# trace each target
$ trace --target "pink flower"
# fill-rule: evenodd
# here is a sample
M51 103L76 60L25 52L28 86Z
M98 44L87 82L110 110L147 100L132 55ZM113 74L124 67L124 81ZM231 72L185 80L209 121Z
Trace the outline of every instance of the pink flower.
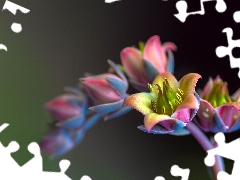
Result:
M79 91L75 91L79 93L72 94L74 93L67 93L59 96L48 102L45 106L47 110L51 113L54 118L54 119L58 121L57 124L59 126L64 126L70 128L75 128L77 127L85 121L87 110L87 99L85 95L84 95Z
M199 125L200 128L207 132L215 132L213 133L222 132L232 132L238 130L240 127L240 90L237 91L233 96L229 96L228 88L227 83L222 81L222 80L218 75L214 81L211 77L205 86L201 95L200 106L195 123Z
M188 122L192 120L196 113L199 107L199 98L195 91L195 86L198 80L201 76L195 73L191 73L186 75L178 82L172 74L168 73L162 73L155 78L152 85L148 85L150 93L145 93L145 92L134 94L129 97L125 100L125 104L132 107L140 112L145 115L144 120L144 126L140 126L139 129L152 133L157 134L172 133L185 127Z
M147 91L147 83L152 83L153 79L160 73L168 72L173 73L174 65L174 58L171 50L176 50L175 44L171 43L167 43L161 44L159 36L155 35L150 38L146 43L144 49L143 47L143 52L133 47L128 47L123 49L120 54L122 64L126 73L130 79L131 84L137 89L141 91ZM168 57L166 56L166 52L168 52Z

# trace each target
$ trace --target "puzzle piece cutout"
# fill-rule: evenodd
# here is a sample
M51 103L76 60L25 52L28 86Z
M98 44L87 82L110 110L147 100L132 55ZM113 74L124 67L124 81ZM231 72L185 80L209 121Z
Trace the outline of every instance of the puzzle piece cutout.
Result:
M14 3L7 0L6 0L4 5L2 9L2 11L4 10L8 10L10 12L14 15L16 15L17 11L18 10L23 13L25 14L30 12L30 10L26 8ZM22 25L19 23L13 22L11 26L11 30L16 33L20 33L22 30ZM0 50L4 50L7 51L7 49L6 45L2 44L0 44Z
M233 15L233 18L236 23L240 23L240 11L236 11Z
M30 12L30 10L21 6L11 2L7 0L6 1L3 7L2 11L5 10L7 10L11 12L12 14L16 15L17 10L19 10L21 12L25 14ZM22 25L18 23L16 23L14 22L11 26L12 31L16 33L20 33L22 30Z
M217 147L207 151L208 154L204 160L205 164L208 166L213 166L215 163L215 155L219 155L220 156L234 161L232 172L231 176L227 173L223 171L219 172L217 176L217 179L220 180L239 180L240 174L240 170L239 172L240 166L240 152L239 154L240 148L240 138L237 139L229 143L225 143L225 137L223 133L219 133L215 135L214 138L218 145Z
M39 145L37 143L33 142L28 145L28 151L35 156L22 166L21 166L12 158L11 154L19 150L20 146L19 145L16 141L13 141L9 143L7 147L4 147L0 141L0 165L1 173L0 175L1 179L10 179L39 180L52 180L56 179L61 180L71 180L65 173L67 169L68 169L70 165L70 161L66 160L61 160L59 164L60 170L60 172L49 172L43 171L43 166L41 153ZM1 125L0 128L0 132L2 132L5 128L9 126L9 124L4 123L6 124ZM92 179L88 176L84 176L79 180L90 180Z
M172 176L179 177L183 178L180 180L188 180L190 172L190 170L188 169L183 169L178 166L178 165L174 165L172 166L170 171ZM154 180L165 180L165 178L161 176L157 176Z
M222 32L226 33L228 43L228 47L222 46L218 46L216 49L216 55L220 58L224 57L228 55L230 60L230 67L233 68L240 68L240 58L234 58L232 52L233 48L238 47L240 48L240 39L234 40L232 39L233 35L233 29L228 27L224 29L223 30ZM236 11L233 16L234 21L238 23L239 21L240 23L240 11ZM240 71L239 69L238 76L240 79Z
M188 6L186 1L185 0L181 0L176 3L176 8L178 11L178 13L173 15L183 23L185 22L187 17L190 15L197 15L195 14L204 15L205 13L204 4L202 3L210 1L216 1L216 4L215 9L220 13L224 12L225 10L226 12L227 7L225 2L223 1L225 0L201 0L200 4L201 6L201 7L200 11L191 12L187 12L187 10Z

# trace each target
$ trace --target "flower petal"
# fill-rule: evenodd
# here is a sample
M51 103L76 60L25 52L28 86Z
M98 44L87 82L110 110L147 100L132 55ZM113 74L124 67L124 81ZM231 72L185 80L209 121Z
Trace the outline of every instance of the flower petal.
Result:
M68 131L64 129L60 128L55 128L51 130L45 135L44 136L41 141L40 144L41 151L42 151L51 155L55 157L58 156L62 155L66 153L74 147L74 143L71 138L71 133Z
M104 119L105 121L108 120L115 118L116 118L127 113L132 110L132 108L128 106L122 106L120 109L112 113L107 115Z
M181 128L183 129L176 130L170 133L169 134L177 136L183 136L191 134L186 128Z
M183 128L186 124L183 122L174 118L170 117L167 115L152 113L147 115L144 118L144 124L147 130L149 131L157 124L161 125L164 128L171 131L173 130L177 130Z
M122 99L116 102L104 104L99 105L90 107L89 109L97 113L101 114L101 115L110 113L115 111L122 107L124 100Z
M76 116L85 116L87 102L85 98L72 94L64 94L57 97L45 104L46 109L53 115L56 120L60 121L64 121Z
M177 50L177 47L174 43L170 42L166 42L164 43L163 43L162 47L164 51L169 51L169 50L173 51Z
M146 75L149 81L149 83L152 83L153 81L159 73L157 69L153 63L144 59L143 58L144 68L144 69L146 73Z
M83 124L85 120L85 116L77 116L75 117L74 117L70 119L69 119L66 121L64 121L57 123L57 126L64 128L74 129L82 125L83 125Z
M184 100L178 107L174 113L171 117L178 119L186 123L190 121L194 117L196 113L199 108L199 102L198 98L194 95L193 94L189 94Z
M124 84L124 81L114 78L112 78L108 77L110 78L106 78L106 80L109 84L111 86L115 89L122 98L124 98L126 95L127 86L125 82Z
M216 108L216 111L219 115L223 121L225 126L227 130L227 131L231 132L231 131L234 127L237 122L240 118L240 103L238 102L234 102L236 103L227 103L223 105Z
M219 115L218 113L215 113L213 117L211 126L210 131L211 132L217 133L220 132L226 132L227 130L227 129L222 119ZM207 130L206 132L208 132Z
M107 74L95 75L97 76L91 76L84 78L82 78L82 83L87 91L89 96L95 101L100 104L109 103L113 102L118 101L122 98L117 92L118 91L114 90L106 80L105 78L115 78L119 80L121 80L121 79L114 75L105 73Z
M138 129L142 130L144 132L155 134L166 134L174 132L174 130L170 130L166 129L159 125L155 125L149 132L144 125L140 125L142 126L138 126Z
M240 102L240 88L232 95L232 99L236 102Z
M166 62L166 56L163 48L162 47L159 36L155 35L148 39L148 40L145 45L143 56L143 58L147 60L152 62L155 65L159 72L165 72Z
M223 124L222 120L217 118L215 123L213 122L213 118L216 113L216 112L212 105L207 101L203 99L200 100L200 106L197 115L197 120L196 118L197 123L201 128L202 129L207 132L210 131L211 131L213 125L213 123L217 125L218 123L221 126L220 124Z
M130 106L140 112L144 115L145 115L155 112L151 109L152 103L151 105L151 101L154 101L156 98L154 94L150 93L143 93L145 92L141 93L134 94L130 96L125 100L124 104Z
M147 83L147 80L145 75L143 62L142 59L142 52L137 49L132 47L128 47L124 49L123 49L120 54L121 60L122 63L128 76L132 79L138 82L145 83Z
M120 78L121 76L121 79L125 82L127 87L128 87L128 82L124 74L120 69L113 61L109 60L108 59L108 64L112 67L110 68L114 68L113 69L117 74Z
M173 74L174 72L174 56L172 52L172 51L169 50L168 53L168 59L167 64L166 71Z
M201 94L202 99L203 98L209 95L212 89L213 85L213 79L210 77L207 83L203 89L203 90Z
M154 80L152 84L155 85L153 84L158 84L163 90L163 83L165 80L166 79L168 80L169 84L174 91L177 91L178 87L178 82L176 78L170 73L168 72L164 72L166 73L162 73L157 76Z
M200 77L201 79L201 75L200 75L196 73L190 73L182 77L180 81L179 82L179 87L184 93L183 97L185 98L188 94L193 94L195 91L195 87L197 82Z

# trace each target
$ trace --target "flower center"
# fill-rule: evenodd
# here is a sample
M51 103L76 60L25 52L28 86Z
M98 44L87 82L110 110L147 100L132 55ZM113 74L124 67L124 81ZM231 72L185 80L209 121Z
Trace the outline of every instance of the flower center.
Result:
M227 84L226 82L217 82L215 81L211 90L208 96L203 97L201 98L206 100L215 108L229 102L232 102L232 100L229 95L228 91Z
M161 88L159 84L154 84L155 88L156 86L157 93L157 97L156 101L151 101L152 110L156 113L161 114L165 114L171 116L176 109L177 109L178 105L182 103L183 101L183 95L184 95L183 91L179 88L178 89L176 92L172 89L167 79L165 77L165 80L163 82L163 88ZM151 93L154 93L154 90L151 84L148 84L148 87Z

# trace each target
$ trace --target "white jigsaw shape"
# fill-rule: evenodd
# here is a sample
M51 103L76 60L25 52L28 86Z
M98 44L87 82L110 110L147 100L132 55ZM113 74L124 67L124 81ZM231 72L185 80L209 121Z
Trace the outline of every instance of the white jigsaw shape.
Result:
M2 11L7 9L8 10L13 14L16 15L17 10L18 10L25 14L30 12L30 10L26 8L11 2L7 0L6 0L4 5Z
M56 180L54 179L63 180L71 180L65 173L67 169L68 169L70 165L70 161L66 160L61 160L59 164L60 170L60 172L51 172L43 171L43 165L41 153L39 145L37 143L33 142L28 145L28 151L35 156L22 166L21 166L12 158L11 154L19 150L20 146L19 145L16 141L13 141L9 143L7 147L4 147L0 141L0 178L0 179L13 180L11 179L38 180ZM4 123L6 124L1 125L0 128L0 132L2 132L5 128L9 126L9 124ZM92 179L88 176L84 176L79 180L90 180Z
M204 4L202 3L206 2L211 1L216 1L216 4L215 9L220 13L225 12L227 8L226 3L225 4L224 0L201 0L200 4L201 6L201 7L200 11L191 12L187 12L187 10L188 6L186 1L185 0L181 0L176 3L176 8L178 11L178 13L173 15L183 23L185 22L187 17L190 15L197 15L195 14L204 15L205 13Z
M238 23L240 22L240 11L236 11L233 15L234 20L237 24Z
M234 161L232 172L231 176L227 173L223 171L220 171L217 176L217 179L220 180L239 180L240 174L240 170L239 172L240 166L240 138L237 139L229 143L225 143L225 137L223 133L219 133L215 135L214 138L218 145L217 147L207 151L208 154L204 160L205 164L208 166L213 166L215 163L215 155L219 155L220 156Z
M25 14L30 12L30 10L26 8L11 2L7 0L6 0L4 5L2 11L4 10L8 10L9 11L13 14L16 15L17 11L18 10L23 13ZM22 30L22 25L18 23L14 22L15 23L12 23L11 27L12 31L16 33L20 33Z
M218 46L216 49L216 55L220 58L224 57L228 55L229 57L230 63L230 67L233 68L240 68L240 58L234 58L232 54L232 52L233 48L238 47L240 48L240 39L234 40L232 39L233 35L233 29L228 27L224 29L223 30L222 32L226 33L228 43L228 47L222 46ZM233 18L236 23L240 22L240 11L236 11L233 15ZM239 69L238 76L240 79L240 71Z
M190 170L188 169L183 169L178 166L178 165L174 165L172 166L170 171L172 176L178 177L182 177L182 179L180 180L188 180L190 172ZM165 178L161 176L157 176L154 180L165 180Z
M171 168L171 172L172 176L179 177L179 176L183 178L180 180L188 180L190 172L190 170L188 169L183 169L176 165L173 165Z

